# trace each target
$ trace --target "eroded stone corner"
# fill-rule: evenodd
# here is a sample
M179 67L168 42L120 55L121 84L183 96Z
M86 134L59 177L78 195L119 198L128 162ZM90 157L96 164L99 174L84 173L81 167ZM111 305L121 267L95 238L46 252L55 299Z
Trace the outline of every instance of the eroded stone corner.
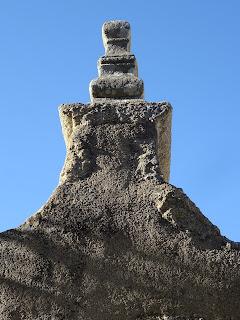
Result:
M163 108L161 113L155 118L155 126L157 135L156 144L156 149L160 170L164 181L168 182L170 177L170 172L171 150L171 137L172 115L172 108L170 104L166 104Z
M78 179L84 178L90 174L91 168L91 157L89 147L87 141L87 135L89 131L89 125L87 121L82 121L83 117L86 113L88 109L88 105L82 104L70 104L68 105L61 105L59 109L60 118L62 129L63 134L66 145L66 157L63 168L60 175L60 183L64 183L67 179L72 181Z

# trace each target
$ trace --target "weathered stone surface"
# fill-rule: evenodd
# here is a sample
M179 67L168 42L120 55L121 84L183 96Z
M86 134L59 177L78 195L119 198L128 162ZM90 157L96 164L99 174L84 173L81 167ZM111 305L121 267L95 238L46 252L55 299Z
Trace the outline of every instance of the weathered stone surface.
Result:
M171 105L165 102L157 103L140 102L139 100L107 102L102 100L102 102L88 105L78 104L62 105L60 108L60 116L65 140L67 148L67 155L64 167L61 176L61 182L68 181L72 182L89 176L99 168L117 168L121 169L125 164L125 162L132 163L131 172L136 179L146 179L152 177L162 180L168 181L170 170L171 123ZM106 135L102 130L108 127L111 135L110 128L114 131L119 128L124 132L124 130L129 133L124 137L121 133L115 143L111 140L102 145L98 146L97 134Z
M90 86L91 84L91 92L94 97L94 102L98 98L110 98L114 97L116 99L135 99L143 97L143 81L138 79L134 76L126 76L122 77L121 75L116 75L114 76L107 76L91 81Z
M182 190L168 183L170 169L171 107L168 103L149 103L139 99L119 99L104 97L86 105L80 103L60 106L60 116L67 150L66 159L58 186L46 204L20 227L0 234L0 320L194 320L240 320L240 246L222 236L219 231L200 211ZM107 38L131 39L127 23L111 23L103 28ZM102 68L100 72L116 75L119 63L135 63L130 54L122 57L104 57L102 64L108 64L109 70ZM110 41L109 53L115 52ZM125 51L131 50L126 43ZM113 72L111 64L117 67Z
M103 43L105 48L105 52L106 56L115 56L124 55L128 52L130 52L131 39L130 26L129 22L125 21L117 20L113 20L115 21L108 21L104 23L102 29L102 33Z
M171 107L167 104L142 104L123 102L121 106L107 103L88 105L63 105L60 110L64 135L67 147L67 162L63 170L61 183L43 208L17 229L0 234L0 309L1 319L27 319L36 320L49 319L94 320L181 319L238 320L240 312L239 298L240 292L240 261L239 246L222 237L219 231L198 209L181 190L165 182L161 175L161 168L158 160L156 119L167 113Z
M98 70L99 76L106 76L115 74L119 74L126 73L132 74L136 77L138 77L138 74L137 63L134 55L128 55L124 56L114 56L110 57L106 56L100 58L98 62Z
M124 21L108 21L103 25L102 34L105 51L105 56L101 57L98 62L98 70L99 78L91 81L89 87L91 100L95 102L100 98L123 99L143 99L144 93L144 85L142 80L138 78L138 69L136 60L134 55L130 53L130 42L131 38L130 31L130 26L128 22Z

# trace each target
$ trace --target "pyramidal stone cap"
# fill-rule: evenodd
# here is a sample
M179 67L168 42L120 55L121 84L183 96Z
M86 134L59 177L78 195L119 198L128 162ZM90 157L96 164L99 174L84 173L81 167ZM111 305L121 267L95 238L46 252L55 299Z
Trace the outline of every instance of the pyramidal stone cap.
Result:
M131 42L131 33L130 24L126 21L116 20L114 21L108 21L103 24L102 31L102 35L105 51L105 55L98 60L98 79L90 81L90 88L89 86L91 101L96 102L103 99L143 99L144 95L144 85L142 80L138 78L138 69L135 56L130 52Z

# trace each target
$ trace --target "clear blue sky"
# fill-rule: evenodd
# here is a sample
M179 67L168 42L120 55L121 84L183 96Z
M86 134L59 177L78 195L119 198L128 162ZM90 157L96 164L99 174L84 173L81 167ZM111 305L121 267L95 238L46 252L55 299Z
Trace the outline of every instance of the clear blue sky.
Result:
M1 119L0 132L1 155L0 160L1 193L0 210L0 230L16 227L39 208L48 198L58 182L58 177L65 158L65 149L57 109L61 103L80 102L89 102L88 84L97 74L96 61L103 52L101 37L101 25L105 20L118 19L126 19L132 24L132 50L138 60L139 72L145 83L145 98L149 101L167 100L172 103L174 110L172 139L171 183L182 188L212 222L220 227L222 233L233 240L240 241L240 189L239 185L240 175L240 14L240 1L228 0L180 0L91 1L69 0L10 0L1 2L0 13L0 115Z

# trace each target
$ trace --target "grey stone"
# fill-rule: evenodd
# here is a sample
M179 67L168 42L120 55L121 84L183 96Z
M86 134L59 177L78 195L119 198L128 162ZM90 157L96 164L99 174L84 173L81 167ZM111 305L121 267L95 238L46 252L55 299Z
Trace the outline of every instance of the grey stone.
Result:
M138 78L138 69L136 60L134 55L130 53L130 42L131 38L130 33L130 26L128 22L124 21L108 21L103 26L103 41L105 48L105 56L101 57L98 62L98 70L99 78L91 81L89 86L91 101L96 102L100 98L123 99L143 99L144 95L144 85L142 80Z
M103 166L102 162L104 158L107 158L106 166L112 166L116 165L121 167L121 158L128 159L125 161L134 161L132 170L138 178L143 179L150 177L168 181L170 170L171 121L171 117L172 109L169 103L164 102L160 103L154 103L142 102L138 100L112 101L102 101L100 103L86 105L78 104L62 105L59 110L65 140L67 148L67 154L65 164L61 174L61 182L70 182L78 180L90 175L99 167ZM106 156L104 157L96 146L96 131L103 126L108 126L114 128L114 126L131 126L140 132L141 135L136 134L132 131L128 141L125 140L117 142L122 146L121 157L114 151L113 158L110 159ZM110 153L113 146L109 146L108 153ZM115 163L113 160L115 154L117 158ZM127 148L122 145L127 143Z
M124 55L128 52L130 52L131 37L130 28L130 24L126 21L117 20L113 21L108 21L103 24L102 31L102 36L105 49L105 52L106 56L115 56Z
M44 206L19 227L0 234L0 320L7 320L203 320L239 320L240 308L240 245L223 237L218 228L208 220L182 190L168 183L170 169L171 107L167 102L151 103L138 99L100 98L92 104L69 104L60 106L60 116L66 147L66 159L57 188ZM127 37L127 31L123 29L122 34Z
M0 314L2 320L13 319L40 320L44 319L99 320L173 319L186 320L202 319L219 320L238 320L240 312L239 298L240 294L240 256L239 245L222 237L217 227L210 222L181 190L164 181L159 159L161 143L157 141L157 126L172 109L167 103L139 103L126 100L121 102L105 102L87 105L80 104L64 105L60 108L60 112L64 135L67 147L67 160L62 173L60 184L46 204L20 227L0 234Z
M133 76L126 76L117 75L111 76L102 77L96 80L92 80L90 84L91 86L91 93L94 99L101 98L106 98L125 99L129 98L133 99L142 98L144 89L143 86L143 81Z
M132 74L136 77L138 77L138 72L136 60L134 55L129 55L125 56L114 56L110 57L106 56L100 58L98 62L98 70L99 76L105 76L114 74L118 74L127 73Z

